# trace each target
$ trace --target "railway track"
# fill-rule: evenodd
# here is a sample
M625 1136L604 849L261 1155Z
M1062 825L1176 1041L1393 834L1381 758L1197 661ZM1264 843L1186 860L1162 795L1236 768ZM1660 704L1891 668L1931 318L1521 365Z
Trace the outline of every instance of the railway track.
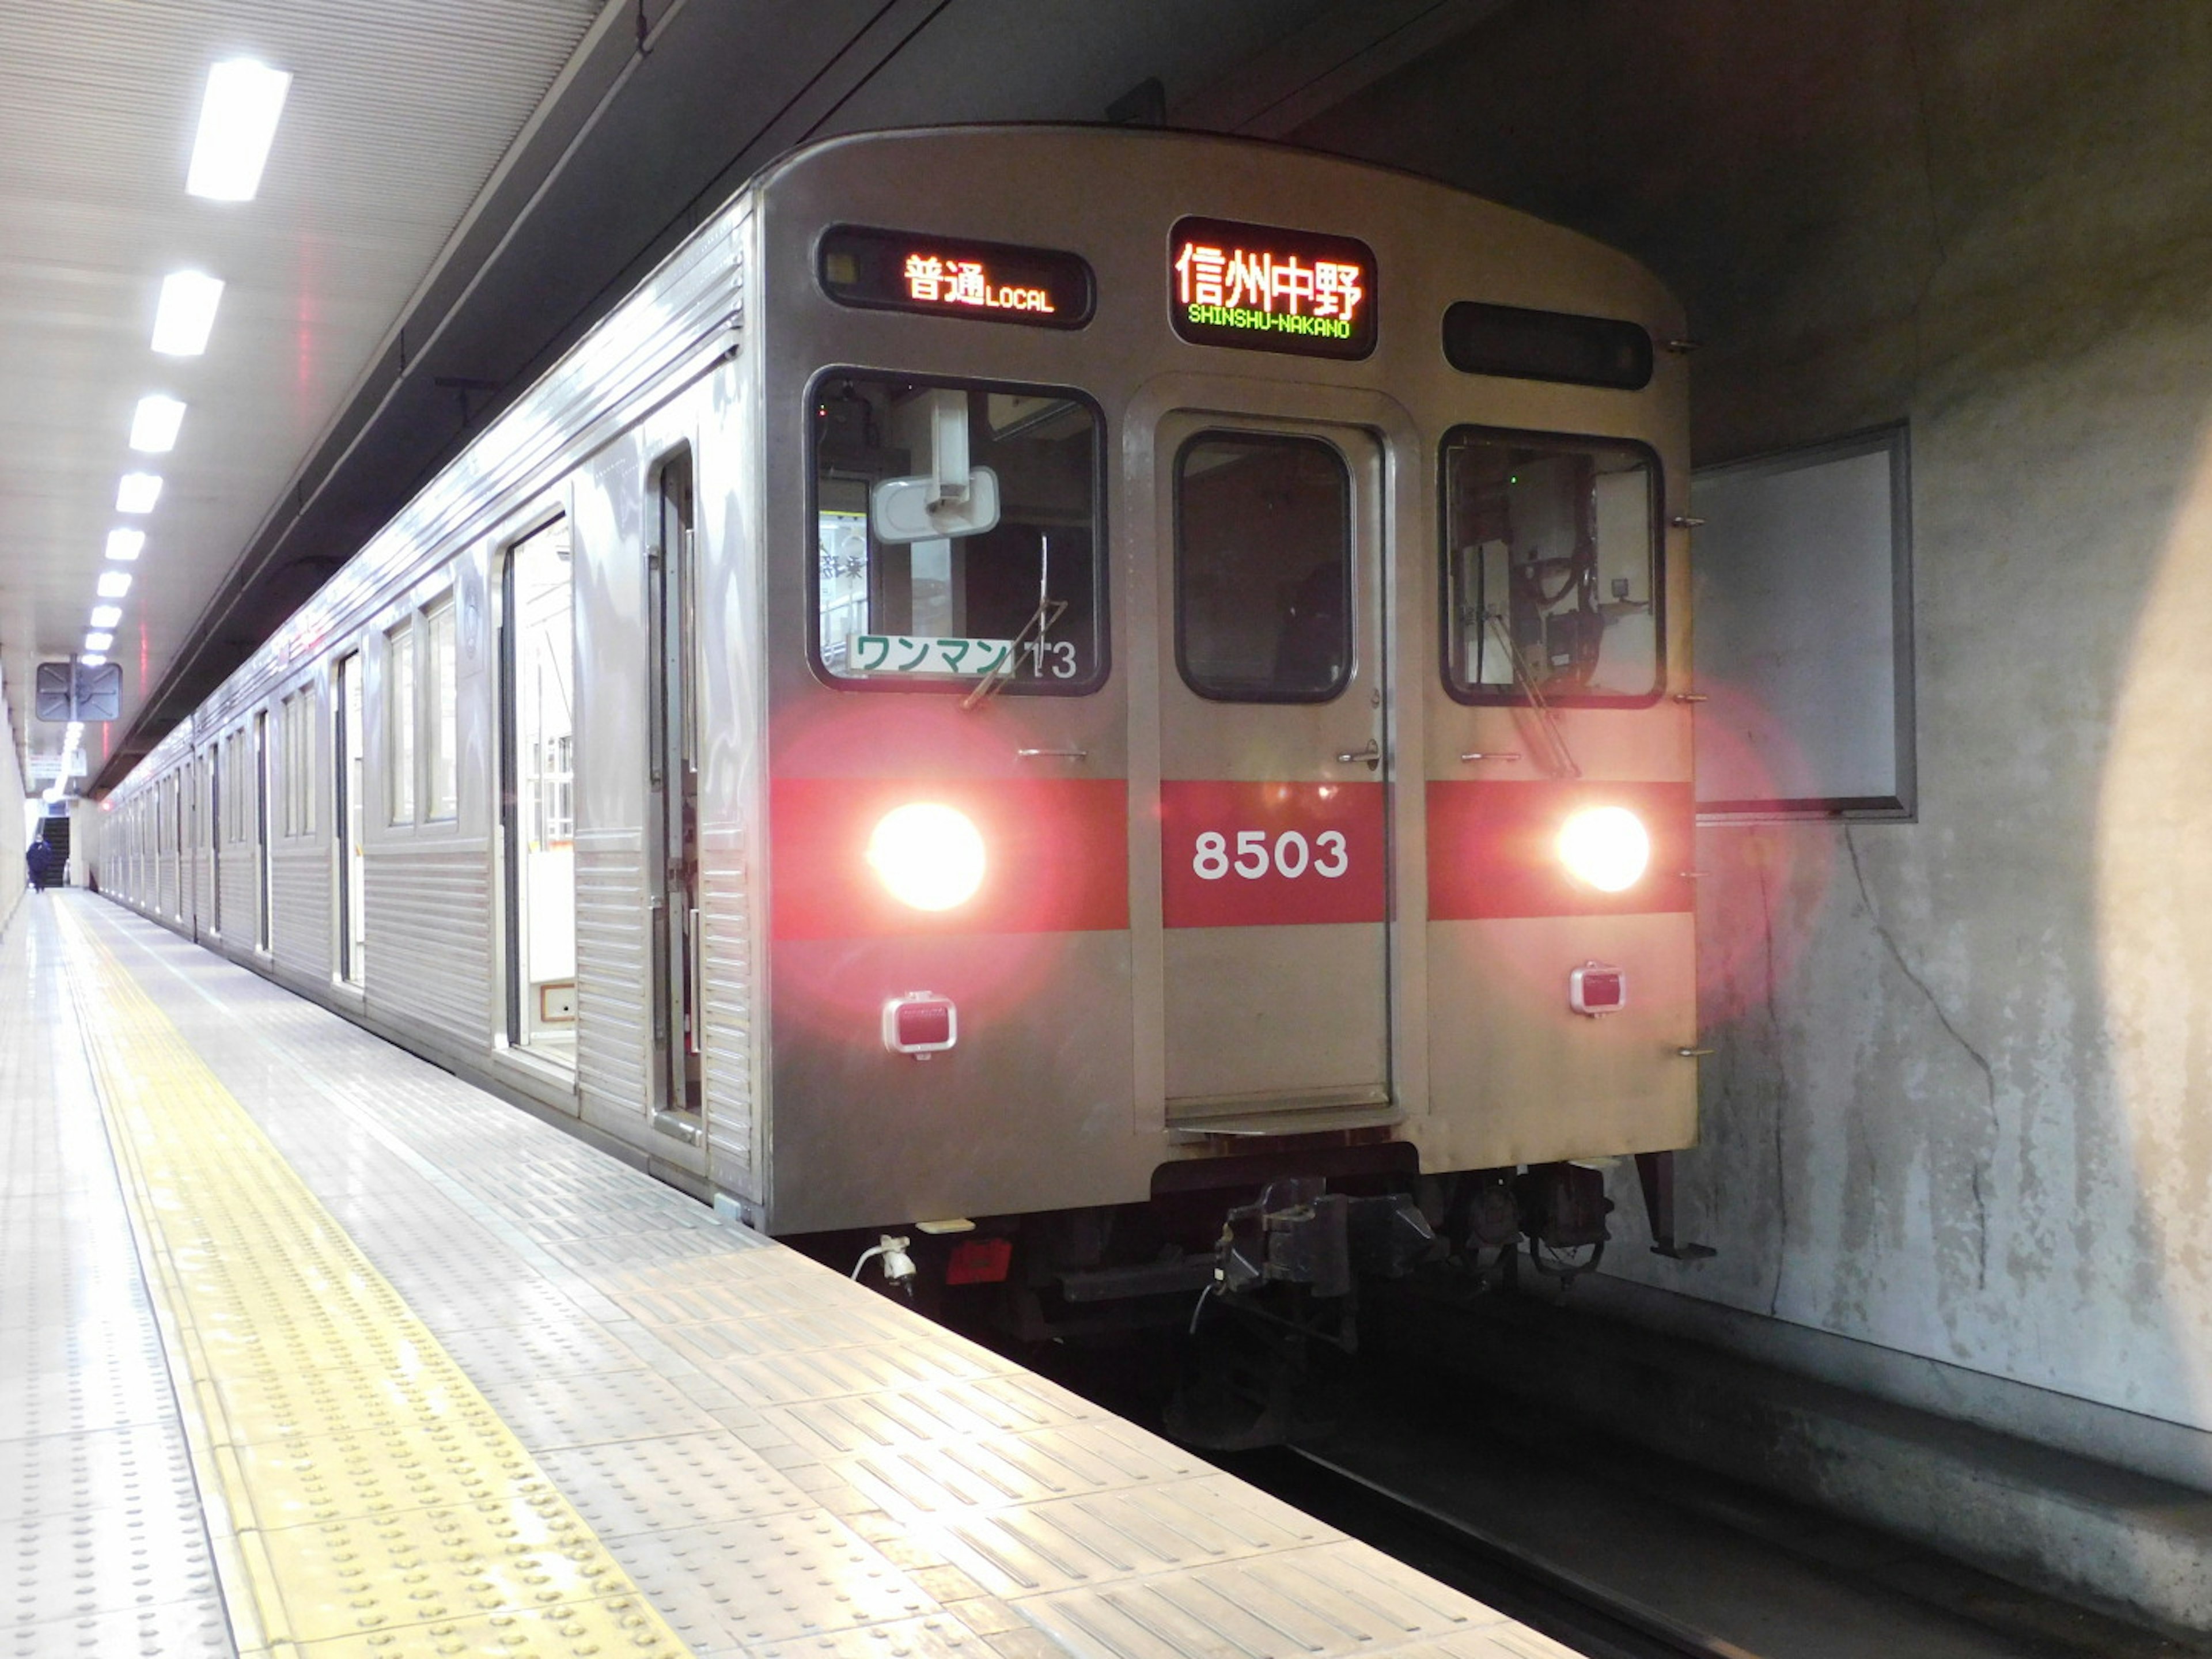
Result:
M1485 1350L1511 1335L1428 1297L1375 1298L1357 1359L1339 1362L1316 1395L1316 1413L1331 1420L1284 1447L1205 1454L1231 1473L1593 1659L2165 1659L2212 1651L2026 1589L1921 1547L1635 1446L1549 1400L1507 1390ZM1155 1427L1174 1357L1158 1347L1032 1353L1030 1362L1125 1415Z
M2212 1651L2015 1585L1920 1546L1637 1446L1574 1413L1559 1398L1507 1389L1485 1352L1515 1331L1414 1293L1371 1300L1360 1354L1341 1378L1334 1425L1281 1449L1225 1462L1248 1480L1589 1656L1693 1656L1698 1659L2159 1659Z
M1750 1650L1697 1630L1537 1554L1512 1539L1384 1487L1316 1449L1283 1448L1225 1459L1225 1468L1310 1514L1595 1659L1765 1659Z

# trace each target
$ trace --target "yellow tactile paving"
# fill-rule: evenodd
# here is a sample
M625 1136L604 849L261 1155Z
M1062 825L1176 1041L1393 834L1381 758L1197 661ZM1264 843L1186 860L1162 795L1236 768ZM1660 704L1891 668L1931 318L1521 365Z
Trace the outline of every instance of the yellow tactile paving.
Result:
M629 1655L676 1659L689 1653L471 1382L167 1020L95 937L71 917L64 924L73 990L141 1247L153 1273L197 1471L210 1504L224 1593L243 1654L328 1659L480 1654L520 1659Z

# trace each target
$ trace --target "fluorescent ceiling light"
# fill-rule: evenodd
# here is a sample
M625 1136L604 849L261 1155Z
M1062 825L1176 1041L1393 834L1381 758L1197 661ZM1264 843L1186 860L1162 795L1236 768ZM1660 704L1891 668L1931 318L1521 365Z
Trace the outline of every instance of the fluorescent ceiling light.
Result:
M88 652L105 652L112 646L112 635L105 631L90 631L84 635L84 647Z
M195 270L179 270L170 275L163 281L151 343L154 352L184 357L204 353L224 287L223 281Z
M164 481L160 475L135 471L123 476L119 483L115 509L124 514L143 514L153 510L161 493Z
M106 556L109 560L122 562L136 561L141 555L146 539L145 532L130 528L118 528L110 532L106 541Z
M210 70L186 186L189 193L212 200L244 201L254 198L292 76L246 58L216 63Z
M126 596L131 585L132 578L131 573L117 570L105 571L97 578L96 590L100 598L118 599Z
M93 629L112 629L120 624L121 608L112 604L94 606L89 614L88 623Z
M107 660L105 655L100 653L88 651L79 656L78 661L84 665L95 666L104 665ZM94 636L88 635L88 645Z
M176 442L186 405L175 398L153 393L142 398L136 407L129 441L131 447L143 453L163 453L171 450Z

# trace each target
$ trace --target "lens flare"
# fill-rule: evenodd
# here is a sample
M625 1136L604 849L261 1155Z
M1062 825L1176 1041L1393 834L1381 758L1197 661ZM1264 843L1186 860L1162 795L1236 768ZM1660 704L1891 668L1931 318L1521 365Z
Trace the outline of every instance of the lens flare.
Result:
M1587 808L1570 817L1560 833L1557 845L1561 860L1573 877L1601 891L1617 894L1632 886L1643 877L1650 861L1650 842L1644 826L1633 812L1619 805Z
M984 842L974 823L956 809L938 803L919 802L902 805L885 814L874 829L865 856L892 896L916 909L935 912L951 909L974 896L987 869Z

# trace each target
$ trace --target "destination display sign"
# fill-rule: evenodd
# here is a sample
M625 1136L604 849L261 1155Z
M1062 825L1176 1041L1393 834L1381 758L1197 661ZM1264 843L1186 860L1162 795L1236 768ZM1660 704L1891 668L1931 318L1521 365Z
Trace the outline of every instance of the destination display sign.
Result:
M1376 343L1377 271L1373 251L1357 239L1217 220L1187 217L1176 224L1170 239L1169 297L1170 322L1178 337L1195 343L1340 359L1364 358Z
M1095 284L1090 267L1079 256L1063 252L963 240L923 234L855 227L836 227L824 234L819 246L817 275L823 291L835 302L850 307L957 317L1057 329L1079 329L1090 320L1094 307Z

